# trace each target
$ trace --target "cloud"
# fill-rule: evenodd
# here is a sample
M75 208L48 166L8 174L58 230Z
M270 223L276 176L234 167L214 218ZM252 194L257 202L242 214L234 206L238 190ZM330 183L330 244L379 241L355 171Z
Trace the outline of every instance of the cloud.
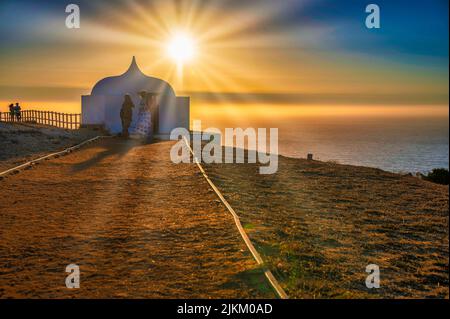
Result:
M449 94L428 94L424 93L408 94L347 94L325 93L318 94L308 93L248 93L242 92L238 93L220 92L186 91L179 94L191 97L194 102L217 104L223 103L250 104L310 105L422 105L447 105L449 102ZM0 100L26 100L47 101L51 100L56 101L76 101L80 100L81 95L90 94L90 88L53 87L17 86L0 86Z
M80 100L82 94L89 94L90 89L75 88L65 87L45 87L23 86L7 86L3 85L5 86L0 86L0 100L28 100L45 101L52 100L57 101Z
M449 98L448 94L362 94L337 94L331 93L309 94L298 94L294 93L290 94L270 93L240 93L218 92L184 92L184 95L191 96L191 98L197 101L215 103L223 102L238 103L256 103L279 104L290 104L294 105L303 104L354 105L445 105L449 103Z

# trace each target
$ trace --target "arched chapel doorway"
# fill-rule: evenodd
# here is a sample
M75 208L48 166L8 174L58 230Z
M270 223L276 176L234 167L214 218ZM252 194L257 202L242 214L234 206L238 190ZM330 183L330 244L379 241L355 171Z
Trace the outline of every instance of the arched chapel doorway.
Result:
M158 94L154 93L148 93L147 96L147 102L149 106L150 109L153 132L155 134L159 133L159 106L160 108Z

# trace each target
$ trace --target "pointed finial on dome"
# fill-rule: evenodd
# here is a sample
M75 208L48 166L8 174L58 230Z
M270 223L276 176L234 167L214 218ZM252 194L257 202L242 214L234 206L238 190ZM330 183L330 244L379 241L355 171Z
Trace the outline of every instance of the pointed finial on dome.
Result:
M132 61L130 65L128 71L127 69L127 73L130 72L137 72L142 73L139 68L136 61L136 57L134 55L132 58Z

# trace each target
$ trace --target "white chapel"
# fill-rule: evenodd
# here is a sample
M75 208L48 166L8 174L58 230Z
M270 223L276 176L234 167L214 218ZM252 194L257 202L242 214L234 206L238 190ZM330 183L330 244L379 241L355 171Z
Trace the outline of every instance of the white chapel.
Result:
M90 95L82 96L82 126L102 125L112 133L119 133L121 130L120 110L126 94L131 96L134 104L138 107L140 99L139 94L144 92L153 97L152 117L154 136L163 139L169 139L170 133L173 129L179 127L189 129L190 103L189 97L177 97L172 87L166 82L160 79L148 76L142 73L137 64L134 56L131 63L127 71L121 75L104 78L95 84ZM136 106L133 111L133 125L137 118L138 110Z

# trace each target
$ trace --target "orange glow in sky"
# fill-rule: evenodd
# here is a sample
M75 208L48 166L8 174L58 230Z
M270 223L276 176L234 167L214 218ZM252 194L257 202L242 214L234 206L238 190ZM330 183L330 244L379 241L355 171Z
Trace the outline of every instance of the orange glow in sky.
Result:
M424 64L412 63L405 57L392 59L376 54L366 54L341 49L330 40L334 32L333 25L314 24L277 26L274 22L280 20L294 9L300 12L307 1L261 1L257 7L251 1L235 6L228 6L226 1L159 1L147 2L126 2L118 8L107 1L89 7L102 14L83 14L81 29L73 30L65 28L59 15L47 15L40 17L39 12L32 13L38 27L24 30L27 45L1 48L0 57L0 110L6 111L8 103L19 101L27 108L80 112L80 95L88 94L97 81L105 77L124 73L134 55L144 73L168 81L179 95L191 95L192 92L214 94L216 98L214 103L222 108L212 108L208 101L195 97L192 106L195 114L218 114L224 109L252 116L274 112L281 116L292 114L308 116L312 114L346 115L357 114L423 114L444 114L448 103L448 71L430 63ZM248 94L268 94L273 95L294 94L346 96L346 103L339 102L339 107L333 106L333 99L316 101L322 107L310 107L299 99L298 103L259 99L254 101ZM248 110L229 99L227 93L242 94L243 105L248 104ZM181 38L173 37L181 30L190 36ZM359 108L352 105L385 105L386 106ZM377 98L386 95L395 95L396 99ZM411 110L403 105L422 105ZM263 105L256 109L250 104ZM358 100L353 99L351 95L359 95ZM423 109L427 104L432 105L430 109ZM180 62L185 62L180 73ZM402 106L393 108L386 104ZM437 111L437 104L443 109Z

